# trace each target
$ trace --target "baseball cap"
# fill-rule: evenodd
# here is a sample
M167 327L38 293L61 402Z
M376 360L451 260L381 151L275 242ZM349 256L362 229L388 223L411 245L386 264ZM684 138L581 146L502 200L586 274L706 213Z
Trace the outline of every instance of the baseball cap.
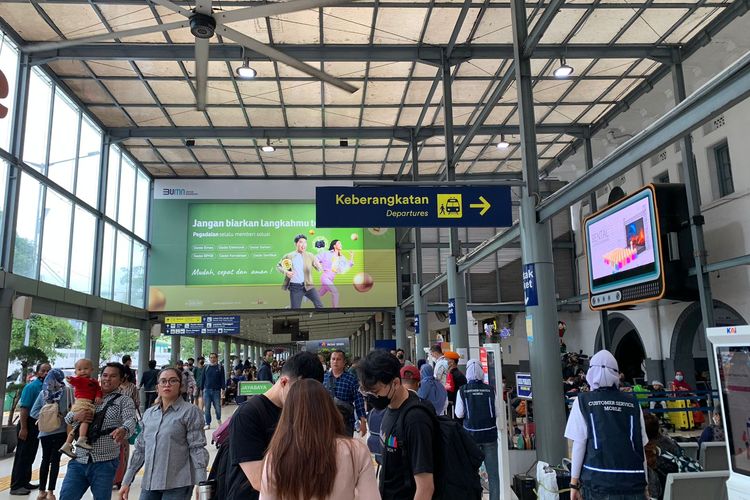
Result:
M420 373L416 366L410 365L409 366L405 366L401 368L400 373L400 379L410 379L420 381Z

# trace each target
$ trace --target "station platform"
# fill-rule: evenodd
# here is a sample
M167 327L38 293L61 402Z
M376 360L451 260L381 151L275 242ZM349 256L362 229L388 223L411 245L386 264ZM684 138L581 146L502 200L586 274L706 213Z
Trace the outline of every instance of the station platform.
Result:
M33 491L29 496L10 496L10 485L11 473L13 465L13 455L0 460L0 500L19 499L26 498L35 500L38 494L38 490ZM143 469L140 470L133 483L129 495L130 500L138 500L141 492L141 480L143 473ZM208 445L207 447L210 456L209 464L213 463L217 450L215 446L211 444L211 434L216 430L217 424L213 422L211 428L205 432ZM67 469L68 458L63 456L61 462L59 477L55 493L58 498ZM41 446L36 457L32 471L32 481L34 484L38 483L39 475L39 467L41 463ZM222 419L229 418L238 407L234 405L222 406ZM113 489L111 499L119 499L118 491ZM93 497L89 491L83 498L85 500L93 500ZM489 495L486 491L483 499L489 499Z

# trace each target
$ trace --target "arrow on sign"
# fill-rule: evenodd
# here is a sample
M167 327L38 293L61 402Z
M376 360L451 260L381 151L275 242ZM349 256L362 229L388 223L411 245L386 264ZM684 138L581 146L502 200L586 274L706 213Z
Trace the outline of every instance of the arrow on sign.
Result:
M480 214L480 216L482 216L490 209L491 205L483 196L479 196L479 201L482 203L478 203L470 204L470 208L477 208L481 209Z

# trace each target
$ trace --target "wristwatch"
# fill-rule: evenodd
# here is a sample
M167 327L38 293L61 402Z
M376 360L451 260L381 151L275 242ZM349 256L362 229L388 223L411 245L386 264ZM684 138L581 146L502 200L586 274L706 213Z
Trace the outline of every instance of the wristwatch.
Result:
M570 483L569 487L572 489L579 491L580 491L581 487L580 483Z

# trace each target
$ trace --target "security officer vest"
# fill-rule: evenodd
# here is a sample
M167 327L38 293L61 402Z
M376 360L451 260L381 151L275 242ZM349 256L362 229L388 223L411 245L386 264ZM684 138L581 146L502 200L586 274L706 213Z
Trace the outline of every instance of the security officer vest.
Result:
M495 410L494 392L491 386L479 381L472 381L461 387L460 392L465 409L465 413L463 425L472 437L476 443L489 443L497 441L496 413Z
M633 394L620 392L616 387L610 387L582 393L578 397L577 401L588 428L587 447L581 475L582 482L589 488L596 492L614 494L634 494L643 493L647 483L644 468L643 437L641 433L640 409L636 398Z

